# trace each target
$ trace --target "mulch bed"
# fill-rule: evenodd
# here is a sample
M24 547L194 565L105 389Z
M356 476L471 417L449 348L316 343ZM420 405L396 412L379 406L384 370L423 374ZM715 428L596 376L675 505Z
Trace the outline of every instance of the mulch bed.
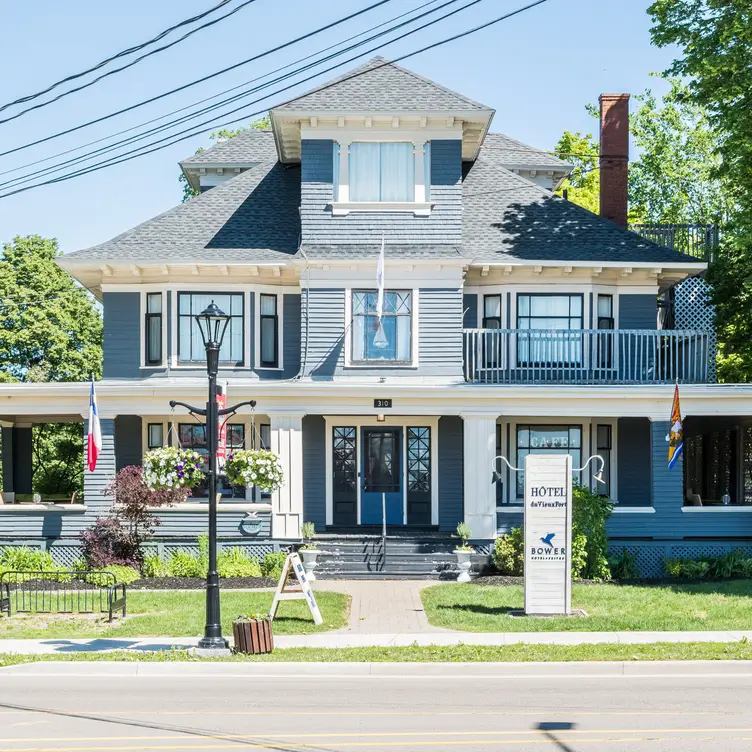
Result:
M97 589L98 586L91 583L75 579L67 582L45 579L34 579L23 582L19 582L11 581L9 584L11 592L17 589L22 589L26 591L57 591L92 590Z
M128 591L141 590L171 590L188 589L205 590L206 580L202 578L180 577L156 577L154 578L144 578L131 583L127 587ZM276 587L278 581L269 577L234 577L220 579L220 589L250 589Z
M495 586L524 585L524 578L522 577L503 575L486 575L484 576L480 576L472 580L472 584Z

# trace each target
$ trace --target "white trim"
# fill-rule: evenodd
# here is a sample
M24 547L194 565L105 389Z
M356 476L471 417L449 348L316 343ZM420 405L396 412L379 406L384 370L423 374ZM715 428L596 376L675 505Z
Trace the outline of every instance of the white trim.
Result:
M418 201L408 202L365 202L333 201L326 204L332 208L332 214L335 216L343 216L347 215L351 212L370 213L382 212L395 212L412 213L416 216L430 216L431 211L433 204L430 202L422 202ZM340 195L342 195L342 186L340 183Z
M729 506L720 505L718 506L681 506L681 513L730 513L735 512L752 513L752 505L727 505Z
M217 506L218 513L231 513L243 512L247 513L262 512L272 512L272 503L252 503L220 501ZM168 513L180 513L184 512L195 513L208 513L208 499L207 502L187 502L170 507L149 507L147 511L159 514Z
M140 291L139 301L139 323L140 355L139 366L141 370L160 370L166 368L168 360L167 347L167 331L168 309L167 290L162 287L156 286L146 286L138 290ZM161 362L156 365L146 365L145 359L146 341L145 323L147 308L147 296L151 294L156 294L161 292Z
M325 486L325 518L327 527L333 525L333 493L332 482L333 468L332 453L333 449L332 432L333 427L352 427L356 429L356 458L357 465L356 524L361 525L361 501L362 433L362 428L402 428L402 479L403 507L403 525L407 525L407 427L428 427L431 431L430 459L431 471L431 525L438 525L439 517L438 431L439 427L439 416L399 416L385 415L386 421L378 423L375 414L368 416L340 416L324 415L326 427L325 448L326 453L325 462L326 473Z
M654 514L656 511L654 507L650 506L640 507L621 506L615 505L611 513L618 514Z
M284 371L283 355L284 351L283 340L284 293L276 290L259 290L254 293L253 329L254 333L254 339L253 348L254 354L252 366L254 370L273 371ZM276 295L277 335L277 357L278 365L274 367L261 365L261 340L260 311L260 295ZM250 339L250 326L248 334Z
M83 504L32 503L16 503L10 504L4 503L0 503L0 514L5 513L12 513L45 512L82 513L87 511L87 505Z
M351 370L382 370L386 371L395 370L416 370L419 366L419 356L420 344L419 340L420 294L419 288L411 287L401 287L391 284L385 288L385 292L398 292L411 291L411 358L409 362L381 361L353 362L352 357L352 296L353 290L369 292L374 291L373 287L366 286L354 288L350 287L345 288L344 368Z
M316 128L302 125L300 131L302 139L335 141L339 143L364 142L411 142L418 148L426 141L435 140L451 140L462 141L463 133L462 121L456 120L452 127L435 127L418 128L416 123L411 123L411 127L404 127L405 118L398 116L399 120L398 128L394 127L394 115L386 116L383 122L376 121L377 115L371 115L371 126L366 125L364 115L362 124L345 123L345 128L321 127L320 121ZM412 117L418 117L413 112Z
M517 504L511 504L503 506L497 506L496 509L497 514L524 514L524 503Z

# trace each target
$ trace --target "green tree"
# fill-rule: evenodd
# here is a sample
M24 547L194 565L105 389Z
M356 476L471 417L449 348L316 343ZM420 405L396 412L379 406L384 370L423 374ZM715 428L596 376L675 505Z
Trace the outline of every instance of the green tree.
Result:
M242 132L250 129L261 130L269 130L271 127L271 121L267 114L253 121L246 127L240 127L234 130L226 129L221 129L210 134L210 138L216 142L230 139ZM182 202L186 202L191 198L199 194L199 191L193 188L187 180L182 171L178 179L183 188L183 195ZM199 154L205 150L203 147L199 147L194 154Z
M719 342L719 378L728 381L752 382L752 137L752 6L748 0L655 0L648 10L653 22L651 30L652 41L658 46L677 45L680 51L668 72L688 81L688 97L695 105L704 109L716 140L719 160L714 172L723 182L727 192L728 219L722 229L722 241L717 260L710 268L708 278L712 286L712 299L716 307Z
M565 131L554 148L554 155L574 166L573 170L556 192L561 196L566 189L568 200L581 206L594 213L599 213L599 184L600 176L598 167L599 145L590 133L586 133Z
M0 265L0 382L81 381L101 376L102 350L102 320L93 298L56 264L56 259L60 254L56 240L32 235L16 238L4 244ZM80 488L83 474L83 445L82 424L41 424L34 427L34 489L43 493L62 493Z

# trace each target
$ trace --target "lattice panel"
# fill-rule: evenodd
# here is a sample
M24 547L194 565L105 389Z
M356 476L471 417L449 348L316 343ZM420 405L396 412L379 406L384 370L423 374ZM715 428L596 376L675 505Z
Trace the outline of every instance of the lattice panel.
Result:
M617 557L625 549L634 556L637 569L641 578L655 578L659 577L663 574L664 546L649 546L637 544L630 544L628 545L615 545L609 547L609 552Z
M735 549L743 550L752 557L752 549L749 545L739 544L735 542L731 543L708 543L698 542L671 546L669 558L676 558L699 559L706 557L717 557L725 554Z
M715 382L717 378L716 367L716 351L715 310L710 301L710 287L702 277L694 277L685 280L674 287L675 299L674 305L675 327L680 330L694 330L707 331L711 333L709 344L709 377L711 382Z
M58 566L71 567L83 555L80 546L53 546L49 549L54 561Z

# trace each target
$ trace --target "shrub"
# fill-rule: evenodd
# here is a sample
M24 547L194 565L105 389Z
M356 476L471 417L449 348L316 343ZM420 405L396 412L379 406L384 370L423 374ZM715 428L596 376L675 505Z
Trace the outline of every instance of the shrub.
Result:
M143 576L148 578L161 577L165 577L169 575L168 568L166 564L158 554L149 554L144 557L141 569Z
M587 568L588 554L587 550L588 540L584 534L580 533L573 535L571 557L571 574L573 579L582 579Z
M639 571L636 562L636 556L625 549L623 549L618 555L614 554L608 556L608 563L612 578L618 580L630 580L639 578Z
M284 565L286 560L287 554L281 551L266 554L261 563L261 571L263 576L275 579L279 579L282 573Z
M206 578L208 568L206 564L199 556L181 551L177 551L170 554L165 564L168 576L179 577Z
M120 565L138 568L141 562L140 541L137 535L127 530L115 516L103 519L99 519L89 528L80 534L84 558L89 569L95 569L112 565Z
M509 533L496 539L493 554L493 561L498 571L502 574L514 576L522 576L524 567L524 542L523 529L520 527L510 529Z
M613 505L610 499L597 495L587 486L574 484L573 488L572 529L573 546L575 541L580 534L586 536L586 555L585 564L580 576L584 578L594 580L605 580L611 578L607 557L608 542L606 528L606 521L612 515Z
M129 584L137 580L141 579L141 574L138 569L128 566L114 565L110 565L105 567L99 568L91 571L95 573L102 573L106 572L114 575L116 583L121 584ZM89 575L82 575L82 579L91 581L97 584L107 584L104 579Z
M461 544L455 547L455 550L464 551L473 551L474 549L467 543L472 536L472 531L469 525L465 523L459 523L457 526L455 536L461 540Z
M700 559L669 559L664 562L664 569L669 576L677 578L690 579L723 579L733 577L747 577L752 576L752 558L744 551L735 549L718 557L707 557Z
M218 556L217 563L218 574L221 578L234 577L261 577L261 565L257 558L249 556L242 548L231 548L222 550Z
M8 547L4 548L0 557L0 571L19 571L23 572L34 571L57 571L60 569L54 562L52 556L48 551L37 549L32 549L26 546L19 547Z

